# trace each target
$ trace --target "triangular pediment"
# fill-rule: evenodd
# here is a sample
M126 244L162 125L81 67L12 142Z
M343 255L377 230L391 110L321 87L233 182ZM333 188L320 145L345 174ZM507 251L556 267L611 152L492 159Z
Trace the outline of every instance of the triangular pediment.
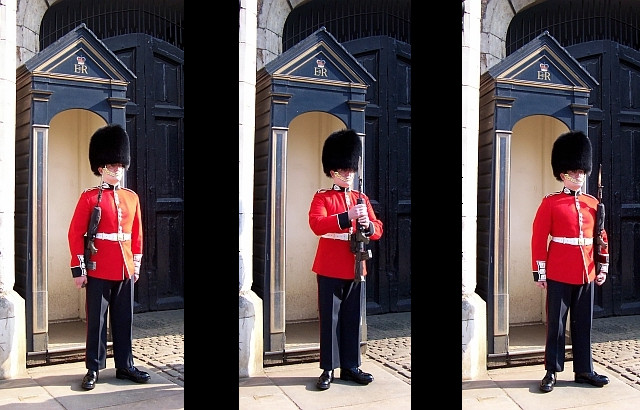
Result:
M136 77L93 33L83 23L75 29L68 33L26 62L24 68L36 77L46 77L51 79L99 82L109 83L114 82L130 83Z
M322 27L311 35L288 50L266 65L263 69L275 79L333 84L343 84L369 86L375 81L372 75L329 33Z
M550 87L560 89L579 89L592 90L598 83L557 41L546 31L491 68L485 75L491 77L501 84L505 83L535 87Z

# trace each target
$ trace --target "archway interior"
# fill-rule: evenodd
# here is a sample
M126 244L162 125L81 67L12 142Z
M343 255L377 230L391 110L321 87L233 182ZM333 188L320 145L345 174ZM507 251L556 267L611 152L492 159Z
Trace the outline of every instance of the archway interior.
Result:
M90 137L96 129L107 124L104 119L91 111L80 109L72 109L61 112L51 119L48 137L48 153L45 163L47 170L47 212L47 245L48 252L47 271L49 343L49 350L61 347L84 346L85 292L76 289L70 271L70 257L67 236L69 224L79 196L84 189L99 184L100 179L91 172L88 155Z
M562 190L562 183L556 180L553 174L551 164L551 152L554 141L561 134L570 130L563 122L553 117L542 115L533 115L524 118L516 123L512 130L510 160L510 178L509 195L510 201L508 279L509 303L509 351L536 349L544 349L545 323L545 292L533 283L532 278L530 241L534 216L543 197L549 193Z
M290 123L287 139L286 168L286 202L285 259L286 291L285 301L286 349L319 343L317 295L317 285L315 274L311 270L318 240L309 227L308 218L309 207L314 193L319 189L331 187L331 180L324 174L321 160L322 148L325 140L332 132L346 127L342 121L333 115L323 112L308 112L295 117Z

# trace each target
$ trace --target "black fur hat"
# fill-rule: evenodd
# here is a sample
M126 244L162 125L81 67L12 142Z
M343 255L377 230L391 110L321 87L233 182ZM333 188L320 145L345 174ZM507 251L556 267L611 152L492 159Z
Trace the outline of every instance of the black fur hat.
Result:
M89 159L92 172L97 176L101 176L97 169L107 164L120 163L127 169L130 163L130 147L128 135L121 125L117 124L110 124L95 131L91 138L89 146Z
M322 153L322 163L324 173L331 178L330 170L347 169L357 171L359 167L359 161L362 149L362 144L360 138L354 130L350 129L343 129L332 133L324 142Z
M590 175L592 168L592 149L590 139L581 131L570 131L559 136L556 140L553 145L551 156L551 162L553 174L558 181L562 181L560 175L567 171L580 169L584 170L586 175Z

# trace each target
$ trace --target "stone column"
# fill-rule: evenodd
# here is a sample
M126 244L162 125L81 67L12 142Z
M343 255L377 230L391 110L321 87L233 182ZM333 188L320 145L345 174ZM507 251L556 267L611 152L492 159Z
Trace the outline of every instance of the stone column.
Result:
M480 53L480 26L481 0L465 0L462 33L462 194L462 380L473 379L486 370L487 348L486 325L486 303L475 293L476 281L477 206L478 144L479 122Z
M263 313L262 300L251 290L253 269L252 265L253 249L253 191L255 116L257 26L257 0L241 0L239 16L239 175L239 377L250 377L262 371L263 367Z
M15 203L15 136L16 114L16 16L17 0L1 0L0 5L0 53L3 57L0 66L0 156L0 173L2 180L0 187L0 380L13 378L26 374L26 339L25 300L13 290L15 282L15 244L14 225Z

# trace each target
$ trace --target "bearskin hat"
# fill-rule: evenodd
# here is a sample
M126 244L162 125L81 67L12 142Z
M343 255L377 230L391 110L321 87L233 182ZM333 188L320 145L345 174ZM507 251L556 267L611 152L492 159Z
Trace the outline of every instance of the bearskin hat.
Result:
M553 174L558 181L562 181L560 175L567 171L580 169L584 170L586 175L590 175L592 168L592 149L590 139L581 131L570 131L559 136L556 140L553 145L551 156L551 162Z
M359 161L362 149L362 144L360 138L354 130L350 129L343 129L332 133L324 142L322 153L322 163L324 173L331 178L330 170L347 169L357 171L359 167Z
M89 146L89 159L92 172L99 177L98 167L102 167L107 164L121 163L127 169L130 163L130 147L128 135L121 125L117 124L110 124L95 131L91 138Z

